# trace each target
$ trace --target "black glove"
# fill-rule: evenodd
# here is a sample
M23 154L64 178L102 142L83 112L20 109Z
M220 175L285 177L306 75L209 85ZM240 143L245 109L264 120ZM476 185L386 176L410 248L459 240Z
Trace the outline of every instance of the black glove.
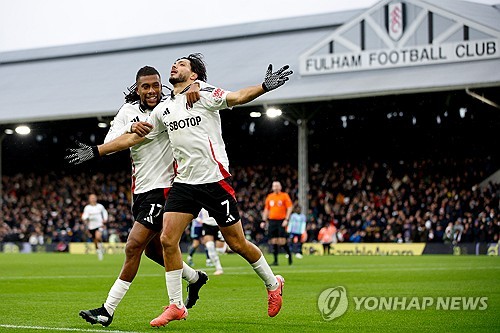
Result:
M76 141L76 143L80 148L71 148L67 149L67 154L64 159L70 164L77 165L89 160L96 159L100 158L99 152L97 146L90 146L80 142Z
M273 73L272 70L272 63L268 67L264 81L262 84L262 88L267 92L275 89L279 87L289 80L289 76L294 72L292 71L285 71L289 68L289 64L284 66L277 71Z

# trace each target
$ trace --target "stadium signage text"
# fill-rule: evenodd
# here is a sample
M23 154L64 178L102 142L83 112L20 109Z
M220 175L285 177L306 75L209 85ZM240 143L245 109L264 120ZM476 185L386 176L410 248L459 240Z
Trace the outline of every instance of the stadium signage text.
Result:
M422 255L426 244L424 243L345 243L330 244L330 255L348 255L352 256L367 255L372 256L407 255ZM303 253L310 254L323 255L323 248L322 244L316 243L304 243L302 247Z
M73 242L69 244L69 252L72 254L96 254L95 247L93 243L85 243ZM103 249L105 254L121 254L125 253L125 247L126 243L121 242L117 243L103 243Z
M302 75L309 75L356 71L414 66L436 64L459 62L467 62L471 61L495 58L500 58L500 41L497 39L489 39L487 40L481 40L441 44L410 47L405 48L385 49L346 53L316 55L303 57L300 62L300 71Z

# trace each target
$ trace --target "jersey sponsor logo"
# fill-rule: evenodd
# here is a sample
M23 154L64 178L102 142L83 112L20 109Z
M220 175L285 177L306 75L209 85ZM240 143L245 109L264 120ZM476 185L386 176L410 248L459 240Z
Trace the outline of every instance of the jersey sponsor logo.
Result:
M200 124L201 120L201 116L198 116L194 117L190 117L183 119L169 122L165 123L165 125L168 129L169 131L173 131L186 128L197 126Z

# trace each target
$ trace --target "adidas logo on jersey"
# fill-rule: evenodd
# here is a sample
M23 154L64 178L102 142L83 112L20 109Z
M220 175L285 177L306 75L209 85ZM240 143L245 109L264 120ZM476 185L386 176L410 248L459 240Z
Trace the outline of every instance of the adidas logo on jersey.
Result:
M236 220L235 219L232 215L229 215L229 216L226 221L226 223L230 223Z

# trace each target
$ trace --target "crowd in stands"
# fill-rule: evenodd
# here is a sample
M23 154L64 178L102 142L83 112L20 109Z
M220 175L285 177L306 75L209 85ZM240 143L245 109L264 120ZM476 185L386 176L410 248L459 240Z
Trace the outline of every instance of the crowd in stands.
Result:
M344 163L336 162L330 165L314 165L309 170L309 210L307 216L307 242L317 241L321 227L333 224L336 228L334 242L443 242L447 243L482 242L498 242L500 235L500 220L499 207L500 183L490 183L481 188L478 184L497 169L489 160L470 159L458 162L453 160L427 160L407 162L383 163L376 162ZM263 206L263 199L273 179L284 180L284 188L297 203L298 182L297 171L289 167L274 167L270 169L261 166L254 167L238 168L234 180L238 200L241 204L244 224L252 239L259 241L266 236L258 223Z
M485 186L478 185L497 169L490 159L450 160L431 160L383 162L379 161L345 162L311 165L309 175L309 210L305 211L307 218L307 234L303 238L309 242L316 242L321 227L329 225L334 227L334 242L447 242L451 243L480 242L498 242L500 234L500 220L499 207L500 183L490 183ZM88 237L80 215L90 193L97 193L100 202L107 208L110 216L104 238L125 241L133 221L131 211L130 172L121 172L89 174L19 174L3 177L3 191L0 215L0 242L28 242L33 245L39 244L76 242L87 241ZM297 204L298 176L296 168L289 166L275 166L255 165L233 167L231 180L238 200L243 224L247 238L258 244L266 242L265 232L262 228L261 219L265 197L271 190L271 181L280 180L284 189Z
M130 174L126 172L115 172L108 174L99 173L92 175L87 174L67 175L58 175L51 173L45 175L25 174L18 174L11 176L3 176L3 189L2 204L0 214L0 241L7 242L28 242L33 245L56 243L80 242L89 240L85 225L81 218L83 208L87 203L88 195L92 193L98 194L99 200L106 208L109 214L109 219L106 231L106 240L114 233L120 239L126 240L133 219L130 209Z

